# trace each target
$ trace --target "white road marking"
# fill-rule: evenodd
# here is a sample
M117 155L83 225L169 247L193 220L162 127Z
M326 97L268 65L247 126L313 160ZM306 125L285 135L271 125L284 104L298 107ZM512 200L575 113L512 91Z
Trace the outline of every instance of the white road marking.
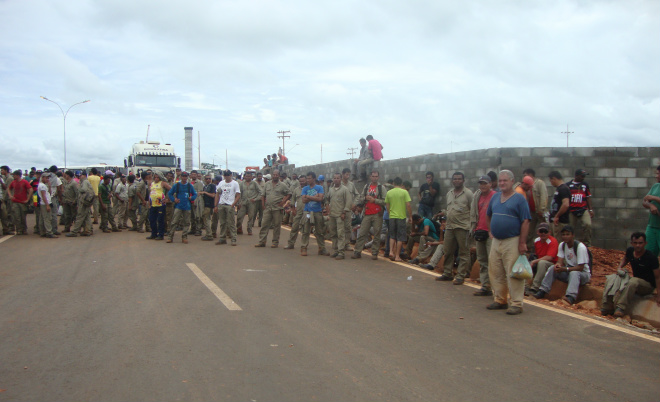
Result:
M660 343L660 338L650 335L615 324L605 321L575 313L537 302L525 298L524 304L527 304L538 307L564 315L593 324L611 329L648 340L658 343ZM387 256L383 257L379 256L379 260L383 260L413 270L432 276L437 277L442 275L407 263L396 261L391 261ZM477 289L481 289L479 285L466 282L463 285ZM370 249L364 249L362 253L370 256ZM283 228L290 230L289 228L283 226Z
M212 281L193 263L185 263L188 267L200 280L225 306L229 310L237 311L238 310L243 310L237 304Z
M1 243L15 236L13 235L6 235L1 238L0 239L0 243Z

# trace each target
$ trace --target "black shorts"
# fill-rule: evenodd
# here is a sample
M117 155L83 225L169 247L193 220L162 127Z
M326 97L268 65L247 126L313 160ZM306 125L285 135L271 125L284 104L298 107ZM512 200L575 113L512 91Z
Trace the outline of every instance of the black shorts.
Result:
M407 240L407 219L403 219L389 218L389 235L390 239L394 239L394 240L403 242Z

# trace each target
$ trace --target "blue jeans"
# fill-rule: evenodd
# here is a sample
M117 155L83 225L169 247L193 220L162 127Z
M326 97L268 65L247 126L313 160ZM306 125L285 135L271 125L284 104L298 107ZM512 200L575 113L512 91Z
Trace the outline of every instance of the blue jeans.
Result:
M418 204L418 214L423 217L425 218L432 219L433 213L433 208L434 207L423 204L419 203L421 204Z
M165 228L165 218L166 204L158 207L151 207L149 211L149 219L152 231L151 233L151 237L163 237Z

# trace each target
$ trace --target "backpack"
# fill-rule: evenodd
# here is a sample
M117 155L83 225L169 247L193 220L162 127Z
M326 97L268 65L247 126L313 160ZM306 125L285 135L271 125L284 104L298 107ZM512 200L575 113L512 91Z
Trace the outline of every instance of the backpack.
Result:
M180 195L180 190L181 186L179 185L182 183L178 182L175 184L176 188L176 198L179 198L180 200L179 193ZM192 187L192 186L189 182L185 184L188 186L189 192L187 193L191 194L192 192L191 190L190 192L190 187Z
M588 259L589 271L591 275L593 272L593 257L591 252L589 248L585 246L587 250L588 255ZM578 246L582 243L574 239L574 243L573 250L577 259L577 252ZM566 244L564 241L563 245L564 249L565 249L566 248ZM564 250L564 254L566 255L566 251Z
M379 184L377 186L377 197L375 198L382 198L382 186L383 185ZM366 184L363 190L363 198L366 198L367 193L369 188L371 184L369 183L367 184Z

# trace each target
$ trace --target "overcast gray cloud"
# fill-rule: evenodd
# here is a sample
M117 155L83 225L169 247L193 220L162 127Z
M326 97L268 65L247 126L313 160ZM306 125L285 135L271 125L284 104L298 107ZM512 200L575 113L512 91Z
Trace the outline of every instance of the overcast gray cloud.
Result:
M0 2L0 97L1 115L0 161L14 167L41 166L63 163L62 116L56 106L39 98L42 94L65 107L88 98L93 102L73 107L67 119L67 159L69 166L101 162L122 164L133 143L143 139L150 124L150 139L172 143L183 157L183 126L191 126L202 135L202 161L223 160L228 149L230 169L259 164L265 154L275 152L280 144L276 131L292 130L288 145L290 161L300 165L320 162L322 145L324 162L346 158L347 148L357 146L357 139L371 133L383 143L387 160L426 153L510 146L562 146L566 139L561 133L569 123L574 146L656 146L660 125L660 50L656 43L660 28L660 7L657 1L454 2L444 1L347 1L319 2L297 1L171 1L11 0Z

